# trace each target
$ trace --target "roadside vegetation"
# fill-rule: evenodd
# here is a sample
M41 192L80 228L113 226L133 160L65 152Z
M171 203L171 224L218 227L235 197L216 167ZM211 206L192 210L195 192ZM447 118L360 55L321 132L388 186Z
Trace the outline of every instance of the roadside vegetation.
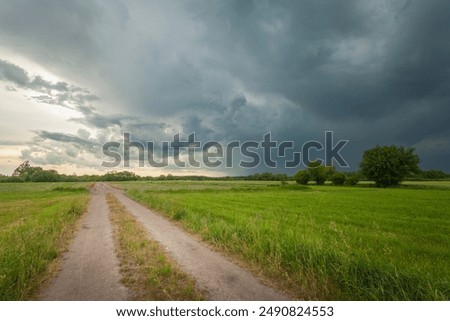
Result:
M204 240L231 255L238 257L255 271L261 272L300 299L369 300L448 300L450 296L450 250L450 182L439 182L439 186L408 186L380 189L372 186L348 187L290 184L286 185L260 182L125 182L120 184L132 198L160 211L189 230L201 236Z
M195 287L195 282L192 278L181 271L168 257L160 244L150 238L148 233L145 229L124 207L112 194L107 194L107 200L110 210L110 217L113 224L116 252L119 258L121 267L122 281L133 293L133 300L203 300L205 296Z
M89 198L86 184L58 183L46 183L34 184L30 183L18 184L5 183L0 185L0 300L23 300L29 298L47 276L51 273L52 265L62 252L66 249L76 227L78 220L84 212Z

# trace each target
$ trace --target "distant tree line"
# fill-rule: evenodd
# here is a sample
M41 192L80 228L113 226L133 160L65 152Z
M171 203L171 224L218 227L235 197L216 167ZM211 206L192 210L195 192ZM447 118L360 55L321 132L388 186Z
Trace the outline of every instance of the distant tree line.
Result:
M70 175L60 174L55 170L45 170L40 167L31 166L28 160L18 166L14 171L11 176L0 175L0 182L84 182L107 181L128 181L141 179L140 177L133 172L125 171L119 172L115 171L109 172L103 175Z
M41 167L32 166L28 160L18 166L14 171L11 176L1 175L0 173L0 182L85 182L108 181L134 181L138 180L151 181L189 180L199 181L206 180L249 180L272 181L286 181L292 179L292 178L285 174L274 174L269 172L254 174L246 176L237 176L211 177L199 175L177 176L171 174L155 176L141 176L129 171L111 171L102 175L72 175L60 174L55 170L46 170Z
M394 186L405 180L450 180L450 174L439 170L420 170L418 166L419 157L414 153L414 149L395 146L377 146L364 152L359 172L338 172L334 167L326 166L317 161L309 163L306 169L298 171L293 177L285 174L275 174L270 172L258 173L245 176L235 176L211 177L199 175L177 176L171 174L156 176L141 176L129 171L112 171L102 175L70 175L60 174L54 170L46 170L40 167L31 166L29 161L25 161L16 168L11 176L0 175L0 182L85 182L108 181L134 181L138 180L151 181L192 180L196 181L209 180L225 181L234 180L265 181L279 181L283 183L290 180L294 180L300 184L307 184L312 181L319 185L323 184L327 181L331 181L335 185L355 185L361 180L373 180L377 186L382 187Z
M361 179L361 175L359 173L351 172L338 172L335 167L322 165L319 161L313 161L308 164L308 166L305 170L301 170L296 173L293 178L297 183L305 185L309 183L310 181L314 181L317 185L323 185L327 181L331 181L335 185L356 185L359 181Z
M413 173L408 176L407 180L419 181L424 180L446 180L450 179L450 173L445 173L444 171L440 170L420 170L416 173Z

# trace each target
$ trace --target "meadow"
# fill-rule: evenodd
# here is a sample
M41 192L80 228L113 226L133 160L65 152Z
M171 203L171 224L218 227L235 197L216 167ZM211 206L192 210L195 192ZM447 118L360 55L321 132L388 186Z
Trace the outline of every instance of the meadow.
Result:
M365 184L352 187L320 186L311 185L303 186L292 183L284 186L278 182L258 182L240 181L216 182L165 181L161 182L123 182L117 184L136 200L159 211L218 249L239 260L242 264L299 299L342 300L450 300L450 182L411 182L400 187L381 189Z
M66 249L68 241L72 236L78 220L84 212L89 198L87 184L81 183L1 183L0 188L0 300L22 300L31 298L41 283L51 272L52 264L59 255Z

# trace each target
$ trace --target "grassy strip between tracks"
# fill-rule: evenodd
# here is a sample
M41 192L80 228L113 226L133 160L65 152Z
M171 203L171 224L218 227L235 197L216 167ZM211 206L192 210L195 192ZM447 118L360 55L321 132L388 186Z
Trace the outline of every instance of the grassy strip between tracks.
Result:
M192 278L181 271L178 267L167 255L159 243L151 239L148 233L142 225L125 208L112 194L108 194L107 199L110 210L110 217L114 227L114 236L116 248L116 252L119 257L123 284L133 292L133 300L200 300L204 299L204 294L196 288L195 282Z

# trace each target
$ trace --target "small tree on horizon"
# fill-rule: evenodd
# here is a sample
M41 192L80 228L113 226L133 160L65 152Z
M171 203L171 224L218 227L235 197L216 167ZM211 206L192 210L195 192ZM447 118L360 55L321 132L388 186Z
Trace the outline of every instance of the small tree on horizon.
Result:
M31 166L28 160L26 160L17 167L12 174L12 176L20 176L24 174L25 172L31 168Z
M325 183L328 174L329 168L323 166L321 162L317 161L313 161L308 164L307 172L309 175L311 180L315 181L317 185L322 185Z
M28 160L26 160L16 168L12 174L12 177L16 177L19 181L23 181L27 182L30 181L33 176L33 174L36 178L38 174L44 170L40 167L35 167L31 166Z
M295 181L299 184L306 185L307 185L310 179L310 177L306 170L299 170L294 176Z
M338 172L336 172L331 176L331 180L333 184L339 186L344 184L346 180L346 175L342 173Z

